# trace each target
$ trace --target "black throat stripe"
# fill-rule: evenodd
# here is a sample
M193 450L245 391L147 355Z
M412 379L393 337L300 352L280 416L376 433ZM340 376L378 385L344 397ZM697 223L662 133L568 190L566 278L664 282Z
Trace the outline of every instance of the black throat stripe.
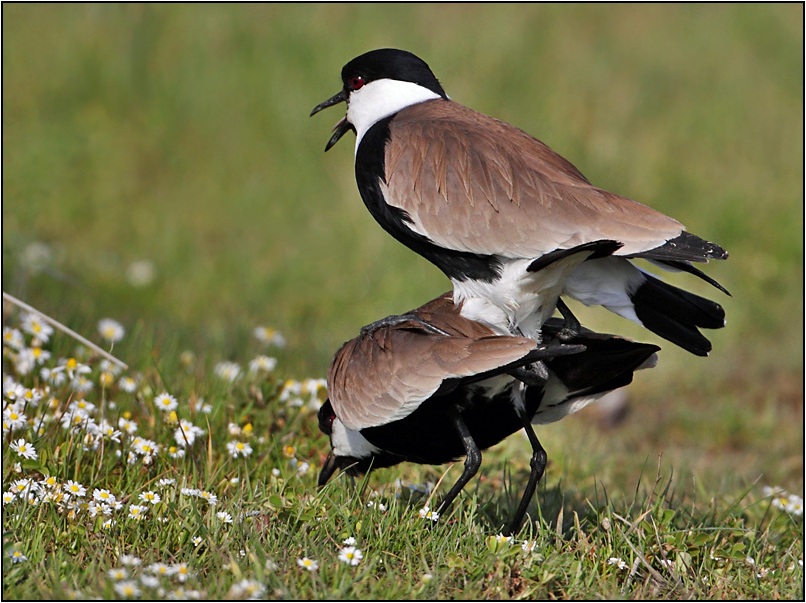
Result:
M370 213L381 226L398 241L434 264L450 278L457 281L476 280L491 282L497 279L501 272L501 263L495 256L471 253L440 247L429 239L415 232L408 225L413 222L407 212L387 204L380 187L380 182L385 182L385 147L391 139L389 125L394 115L379 121L370 128L362 139L358 147L355 163L356 181L363 201Z

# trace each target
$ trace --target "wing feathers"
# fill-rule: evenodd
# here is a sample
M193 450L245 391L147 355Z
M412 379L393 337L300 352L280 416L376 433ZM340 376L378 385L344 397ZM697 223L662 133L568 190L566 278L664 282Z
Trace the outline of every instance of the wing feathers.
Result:
M513 363L529 354L538 344L532 339L485 334L478 338L437 335L430 331L402 326L382 329L370 334L365 334L347 343L337 353L328 373L328 393L336 413L349 429L361 429L379 425L403 418L412 412L425 400L437 392L444 381L476 375Z
M405 210L413 219L415 229L439 245L456 250L513 257L536 258L549 251L604 238L625 242L619 255L636 254L659 247L684 232L679 222L644 205L593 187L576 168L541 142L514 127L446 100L441 99L417 104L400 111L389 123L391 136L385 150L387 203Z

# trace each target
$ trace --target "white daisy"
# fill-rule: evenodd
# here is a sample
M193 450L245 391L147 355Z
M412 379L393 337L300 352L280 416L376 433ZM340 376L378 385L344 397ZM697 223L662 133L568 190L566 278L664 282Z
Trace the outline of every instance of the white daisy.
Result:
M253 374L263 372L272 372L276 367L278 359L264 355L259 355L251 360L249 363L249 372Z
M102 338L112 343L120 341L123 337L125 332L123 326L118 322L110 318L104 318L99 321L98 326L98 330Z
M134 580L123 580L116 583L113 587L116 593L122 597L129 598L136 598L140 596L141 590L138 585Z
M263 599L267 588L261 583L252 579L244 579L232 585L228 594L228 598L237 599L250 599L254 600Z
M618 557L611 557L607 560L608 565L614 565L620 570L626 570L628 567L627 563L622 559Z
M175 397L166 392L163 392L155 397L154 402L156 407L164 412L168 412L173 411L178 407L178 403Z
M108 489L104 489L94 488L92 496L93 500L103 503L108 504L112 502L116 501L116 497Z
M197 437L205 434L205 430L201 429L185 419L181 419L174 433L174 438L179 446L183 447L192 445Z
M231 524L233 523L233 520L232 515L224 511L220 511L216 513L216 517L221 521L224 523Z
M86 494L86 488L81 484L72 480L68 480L64 486L64 490L71 495L77 497L84 497Z
M220 378L229 382L233 382L239 378L241 374L241 368L237 363L226 361L220 362L214 367L214 373Z
M27 561L27 557L20 550L14 550L8 553L13 564L21 563Z
M156 277L156 269L153 263L148 260L138 260L130 263L126 270L126 279L133 287L143 287L148 285L153 282Z
M297 564L302 568L312 572L318 570L318 561L314 560L307 557L302 558L297 560Z
M188 566L187 563L182 562L175 564L172 568L173 574L179 582L184 582L193 575Z
M229 454L234 458L238 458L239 456L246 457L251 455L252 449L249 443L234 440L227 443L226 447Z
M21 326L22 330L32 335L41 342L47 342L50 336L53 332L53 328L38 315L30 313L26 313L21 316Z
M21 332L15 328L7 327L3 327L3 344L8 346L14 349L19 350L23 348L25 344L24 338Z
M270 344L279 347L284 347L286 343L284 336L276 330L271 327L259 326L254 329L253 333L256 339L258 339L261 343Z
M135 422L125 418L121 417L118 421L118 427L124 432L130 435L132 435L137 432L138 428L137 424Z
M24 439L21 438L10 444L11 449L21 456L26 459L37 459L38 455L33 445L29 443Z
M113 568L108 570L107 574L110 579L117 581L128 579L129 573L125 568Z
M535 540L525 540L521 545L522 550L528 553L528 552L533 552L537 545L537 541Z
M139 566L142 562L140 558L136 556L124 554L120 556L119 560L121 564L134 567Z
M153 491L147 491L139 494L139 499L144 502L154 505L158 504L161 500L161 496Z
M119 379L118 384L121 390L127 393L135 393L137 385L137 381L133 378L129 376L124 376Z
M338 557L340 561L356 567L364 557L362 551L354 546L346 546L341 549Z
M2 415L3 423L3 431L21 429L27 425L27 417L14 405L8 407L4 410Z

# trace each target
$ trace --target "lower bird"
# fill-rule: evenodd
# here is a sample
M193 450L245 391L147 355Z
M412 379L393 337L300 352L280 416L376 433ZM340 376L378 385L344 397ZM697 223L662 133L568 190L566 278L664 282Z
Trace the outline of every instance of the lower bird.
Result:
M631 383L634 370L654 366L658 347L581 329L574 337L560 341L557 337L564 323L552 318L543 327L545 343L518 336L496 335L489 327L463 317L451 294L446 294L404 315L390 317L363 329L358 337L346 343L336 354L328 373L329 398L319 411L319 427L330 437L331 449L319 475L318 485L323 486L338 468L354 475L406 461L425 464L443 464L466 456L463 473L444 498L436 512L443 513L481 466L481 452L523 428L532 446L531 471L525 491L508 529L511 534L519 528L547 462L547 456L531 425L552 422L578 410L609 391ZM537 361L543 361L547 376L534 375L532 366Z

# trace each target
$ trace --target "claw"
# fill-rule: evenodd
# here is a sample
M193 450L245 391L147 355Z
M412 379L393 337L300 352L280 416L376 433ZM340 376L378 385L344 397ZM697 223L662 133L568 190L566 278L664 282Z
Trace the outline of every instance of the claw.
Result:
M546 365L541 361L537 361L531 365L512 369L509 374L528 386L544 386L549 377Z

